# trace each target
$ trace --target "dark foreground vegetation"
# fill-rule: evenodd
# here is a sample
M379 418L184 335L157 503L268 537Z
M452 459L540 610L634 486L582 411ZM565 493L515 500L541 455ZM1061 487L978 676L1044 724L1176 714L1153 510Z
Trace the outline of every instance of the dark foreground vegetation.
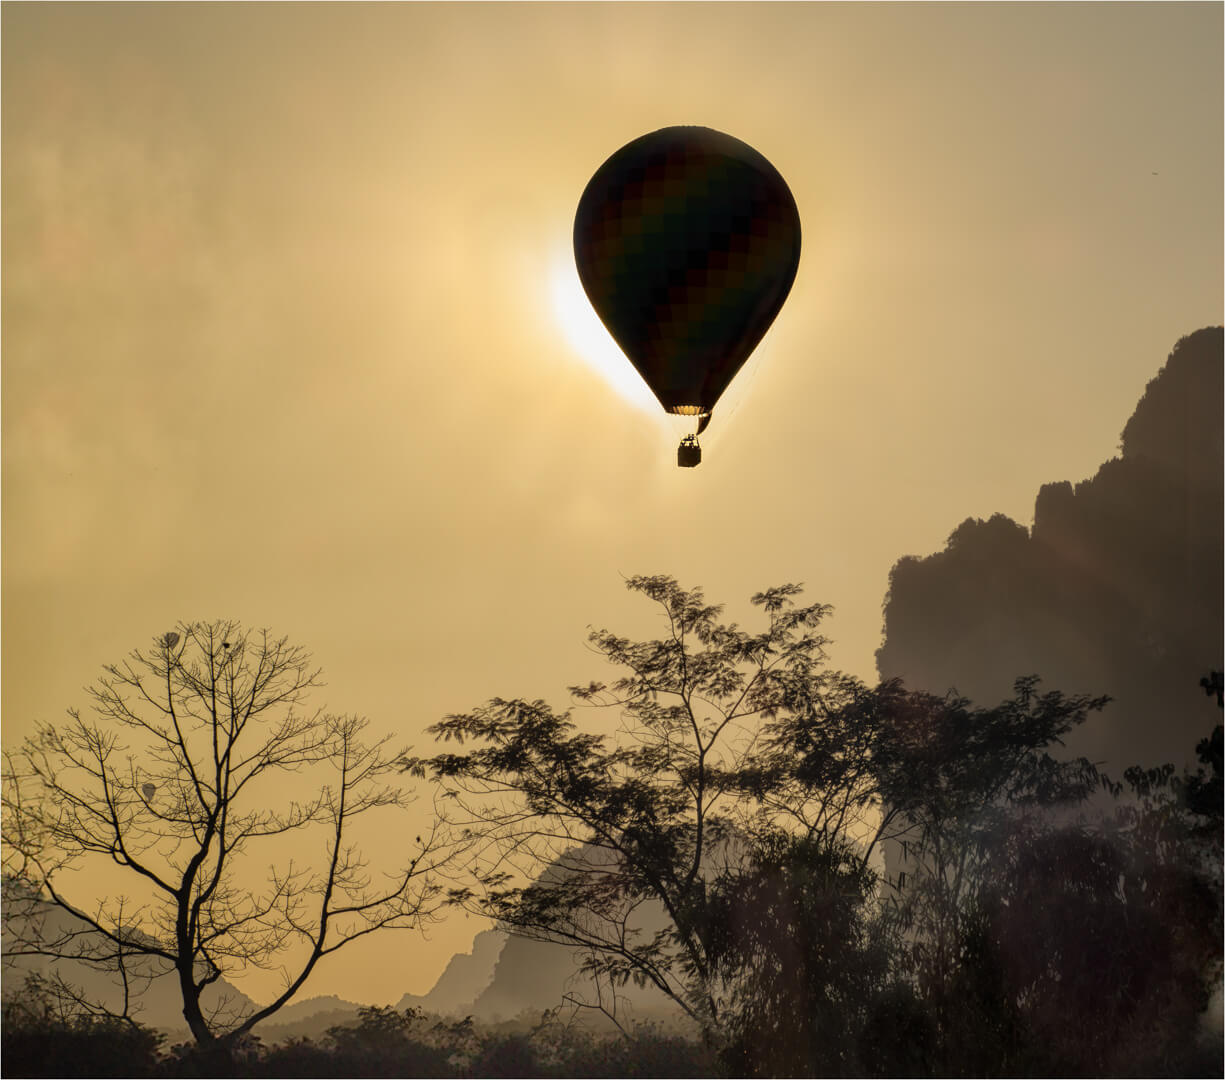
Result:
M823 604L800 605L798 587L784 586L753 597L765 626L750 633L668 577L631 578L628 587L659 605L663 635L639 642L598 629L590 641L619 673L612 681L571 688L576 709L558 712L544 702L496 699L431 729L445 752L395 763L440 797L436 836L384 854L411 860L391 892L370 894L356 864L336 855L321 878L279 878L268 898L244 899L226 874L247 839L318 819L329 826L338 853L344 821L358 806L398 806L400 796L344 778L365 802L320 800L279 819L266 809L239 810L247 777L234 762L265 762L202 740L206 769L192 764L176 696L157 783L109 766L116 743L77 721L77 743L50 732L12 763L5 803L10 822L9 896L60 902L86 929L7 928L18 954L68 959L123 980L160 978L149 964L178 973L194 1043L170 1048L128 1016L45 981L6 995L2 1065L6 1076L1220 1076L1221 1043L1205 1020L1222 969L1222 726L1204 734L1195 772L1131 768L1118 779L1063 751L1063 740L1109 700L1042 691L1036 677L1018 678L1011 698L990 707L911 691L895 680L873 687L824 667ZM533 1026L485 1028L376 1007L320 1038L263 1047L254 1025L280 1005L226 1019L202 1008L208 986L275 951L282 938L249 932L312 902L317 913L310 964L338 944L368 932L414 928L426 912L448 903L493 919L513 933L577 951L588 988ZM117 907L110 921L70 907L53 886L75 843L158 874L179 932L157 937L157 920ZM182 678L187 703L223 676L245 701L235 637L184 625L184 637L205 644L200 668L188 668L171 633L149 661L167 686ZM391 759L356 749L356 725L341 722L272 731L281 763L359 762L381 775ZM634 1026L624 1006L641 989L669 1002L693 1036ZM198 729L241 747L247 729L226 715L198 709ZM1170 709L1220 704L1219 672ZM162 858L154 840L173 828L192 859ZM248 698L274 710L263 662ZM596 1015L617 1034L601 1035L566 1020ZM97 789L75 782L59 762L77 763ZM582 707L597 711L594 725L574 717Z
M470 1020L450 1022L388 1007L362 1009L355 1025L333 1027L320 1039L296 1039L269 1047L252 1035L226 1048L184 1044L167 1048L155 1032L105 1017L60 1017L49 1000L33 997L18 1005L9 1002L4 1009L3 1073L13 1077L603 1077L699 1077L716 1075L720 1066L712 1053L695 1040L645 1027L618 1036L598 1035L547 1017L538 1024L481 1028Z

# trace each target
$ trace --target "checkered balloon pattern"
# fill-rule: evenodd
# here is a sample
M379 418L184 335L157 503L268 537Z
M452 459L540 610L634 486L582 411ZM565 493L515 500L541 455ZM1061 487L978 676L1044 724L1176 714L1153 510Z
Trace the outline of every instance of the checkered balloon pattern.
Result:
M801 225L794 200L783 178L764 157L741 141L704 127L669 127L638 138L611 156L594 175L580 199L573 232L579 280L604 324L669 413L707 414L761 339L786 299L798 267Z

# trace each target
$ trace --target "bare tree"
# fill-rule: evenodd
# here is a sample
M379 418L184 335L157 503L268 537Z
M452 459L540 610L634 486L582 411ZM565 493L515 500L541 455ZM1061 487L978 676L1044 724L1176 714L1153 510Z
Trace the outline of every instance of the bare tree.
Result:
M121 988L124 1015L151 980L170 973L178 983L184 1019L198 1044L227 1046L289 1001L324 957L375 931L420 927L436 909L436 876L446 852L437 829L390 844L404 851L403 863L389 873L375 874L354 838L359 819L408 806L408 796L393 780L404 752L385 739L363 743L364 720L303 709L320 676L305 649L233 622L184 623L104 673L90 688L90 716L71 709L63 727L45 725L15 753L6 753L4 785L7 958L34 954L104 972ZM270 1004L245 1014L203 1003L206 988L252 969L280 969L284 988ZM88 905L70 897L69 872L97 866L102 859L127 872L132 895L99 897ZM276 865L274 849L294 849Z

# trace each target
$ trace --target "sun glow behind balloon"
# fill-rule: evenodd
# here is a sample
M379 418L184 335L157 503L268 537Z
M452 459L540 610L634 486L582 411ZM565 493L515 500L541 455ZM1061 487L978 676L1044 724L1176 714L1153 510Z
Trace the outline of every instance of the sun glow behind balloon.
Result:
M664 417L663 412L657 399L607 331L592 307L581 285L570 253L567 249L554 260L550 278L551 301L555 317L571 349L627 401L653 417Z

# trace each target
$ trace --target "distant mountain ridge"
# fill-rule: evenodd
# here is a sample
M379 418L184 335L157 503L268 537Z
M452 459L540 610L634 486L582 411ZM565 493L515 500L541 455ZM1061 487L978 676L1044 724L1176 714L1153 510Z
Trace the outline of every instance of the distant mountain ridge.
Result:
M123 1007L122 988L112 976L83 962L13 954L16 944L14 921L23 919L40 920L49 936L70 932L88 937L90 932L86 923L11 881L4 882L3 942L3 993L5 997L20 993L28 976L36 974L46 977L58 975L112 1012L119 1013ZM133 962L133 970L153 976L145 989L134 997L132 1017L144 1025L187 1038L188 1029L182 1014L182 1001L175 972L168 967L156 974L152 959L140 958ZM249 1015L258 1008L251 999L225 980L220 979L205 989L201 1002L206 1014L219 1010L230 1016ZM142 978L132 985L144 985Z
M453 956L442 974L428 993L424 995L405 994L395 1006L400 1010L412 1007L444 1016L464 1016L472 1013L475 1001L490 984L508 938L506 933L496 930L489 930L477 933L470 951Z
M905 557L894 566L885 605L884 641L876 656L881 678L901 677L909 687L942 694L951 688L981 704L994 704L1007 695L1016 676L1037 673L1046 689L1111 695L1113 702L1072 737L1068 750L1104 762L1117 774L1130 764L1193 763L1195 743L1220 719L1215 705L1201 690L1197 680L1222 665L1223 521L1225 515L1222 404L1225 397L1222 328L1203 329L1181 339L1147 389L1122 431L1121 456L1105 462L1090 480L1044 484L1037 494L1032 530L998 514L987 521L968 519L954 530L944 550L923 558Z
M424 995L404 994L394 1007L399 1012L411 1007L440 1017L461 1018L469 1015L489 1023L511 1020L525 1013L534 1017L561 1004L566 991L574 988L579 962L572 949L529 939L494 929L476 934L471 950L454 955L430 991ZM11 956L13 904L5 904L4 996L21 994L26 976L34 972L47 976L55 971L105 1007L118 1013L122 1007L122 994L117 982L83 964L40 957ZM319 1038L331 1027L355 1023L362 1005L331 994L293 1000L255 1028L255 1033L269 1045L292 1038ZM174 972L168 971L155 977L148 987L135 998L132 1016L141 1023L166 1033L171 1042L189 1039ZM233 1015L251 1015L260 1005L222 979L205 991L206 1008L225 1008ZM52 933L70 926L86 927L48 901L23 898L23 903L33 903L35 917L45 918ZM644 1015L654 1012L648 1000Z

